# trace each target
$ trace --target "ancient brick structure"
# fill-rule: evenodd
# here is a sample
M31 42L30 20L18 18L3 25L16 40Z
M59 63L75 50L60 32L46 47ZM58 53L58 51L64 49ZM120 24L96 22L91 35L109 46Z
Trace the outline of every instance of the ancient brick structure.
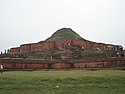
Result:
M65 28L58 30L49 38L44 41L36 42L38 43L24 44L20 45L20 47L12 48L10 49L9 53L0 55L0 64L3 64L5 69L7 70L10 69L58 69L77 68L92 68L90 69L97 68L108 68L125 67L125 60L122 55L124 55L124 54L120 54L120 52L122 53L123 47L118 45L107 44L103 43L98 43L86 40L85 39L81 37L71 29L69 28ZM115 54L119 51L118 57L113 56L113 55L117 55ZM125 51L123 52L124 53L125 53ZM95 53L98 52L100 53ZM3 58L6 57L8 58Z
M71 46L76 45L81 47L83 51L84 50L118 50L119 46L120 45L115 45L100 43L98 43L86 40L82 38L71 29L67 28L62 28L64 29L57 30L57 32L56 32L52 35L53 36L44 41L41 41L37 43L28 44L24 44L20 45L20 47L15 48L11 48L10 50L10 54L22 53L29 52L37 52L42 51L57 50L65 51L65 49L67 46Z
M61 41L48 41L50 42L46 41L48 42L44 41L39 43L28 44L24 44L19 47L15 48L11 48L10 51L11 54L13 54L21 52L29 52L40 51L53 50L57 50L55 49L60 50L65 50L65 47L68 46L74 45L78 45L82 47L83 47L84 50L94 49L101 50L117 50L119 46L118 45L114 45L99 43L91 42L83 40L71 39L65 41L59 42Z
M3 64L4 66L4 70L22 70L37 69L66 69L75 68L73 69L77 68L90 69L108 68L114 68L121 69L125 69L125 59L121 58L115 58L111 59L105 59L89 60L81 60L83 59L76 60L72 60L68 61L62 60L52 61L44 60L40 61L42 60L33 60L17 59L5 59L0 61L0 64Z
M22 48L18 47L15 47L17 48L12 48L10 49L10 53L15 54L20 53L20 49Z

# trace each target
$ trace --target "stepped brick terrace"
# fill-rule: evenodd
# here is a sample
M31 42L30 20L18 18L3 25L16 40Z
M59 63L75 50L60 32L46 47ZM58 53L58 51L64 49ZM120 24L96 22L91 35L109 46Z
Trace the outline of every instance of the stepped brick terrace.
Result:
M124 56L125 52L123 51L123 47L120 45L109 44L103 43L99 43L87 40L83 38L70 28L63 28L58 30L53 34L53 35L44 41L40 41L36 43L25 44L21 44L19 47L11 48L10 49L8 52L9 53L1 54L0 57L0 63L3 63L6 69L49 69L54 68L58 69L65 68L97 68L116 67L125 67L125 61Z

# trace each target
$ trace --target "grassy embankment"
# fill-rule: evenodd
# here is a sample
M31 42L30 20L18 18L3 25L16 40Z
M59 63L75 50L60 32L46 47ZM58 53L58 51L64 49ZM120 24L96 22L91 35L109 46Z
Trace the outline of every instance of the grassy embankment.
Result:
M124 94L125 92L125 71L115 70L104 70L94 71L76 70L64 71L60 70L62 71L34 71L30 72L26 71L20 71L4 72L4 73L0 75L0 94Z

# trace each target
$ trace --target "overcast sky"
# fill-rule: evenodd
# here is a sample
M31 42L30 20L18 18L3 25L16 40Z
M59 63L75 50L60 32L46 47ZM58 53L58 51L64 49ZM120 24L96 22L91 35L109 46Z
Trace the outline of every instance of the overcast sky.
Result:
M125 47L125 37L124 39L125 33L125 0L0 0L0 51L5 51L3 50L7 49L20 46L21 44L39 42L39 41L44 40L49 37L57 30L64 27L71 28L84 38L93 41L98 42L102 42L111 44L115 44L122 45Z

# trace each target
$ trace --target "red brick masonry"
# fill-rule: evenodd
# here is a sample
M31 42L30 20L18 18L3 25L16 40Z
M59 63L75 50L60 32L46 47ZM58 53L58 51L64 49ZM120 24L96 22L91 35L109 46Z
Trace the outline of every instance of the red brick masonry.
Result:
M80 59L76 60L58 60L54 61L44 60L34 60L18 59L6 59L0 60L0 64L3 64L4 65L4 69L7 70L16 70L14 69L18 70L33 69L62 69L77 68L83 68L81 69L90 68L110 68L121 67L125 67L125 60L123 57L122 59L118 58L115 58L111 59L105 59L89 60L84 60Z
M11 48L10 50L10 54L16 54L22 52L33 52L37 51L35 52L40 51L55 50L65 50L65 48L68 44L73 45L78 45L84 48L84 50L96 49L105 50L117 50L119 46L120 45L115 45L100 43L92 42L85 40L69 39L68 40L62 41L44 41L36 43L28 44L23 44L19 46L21 47Z

